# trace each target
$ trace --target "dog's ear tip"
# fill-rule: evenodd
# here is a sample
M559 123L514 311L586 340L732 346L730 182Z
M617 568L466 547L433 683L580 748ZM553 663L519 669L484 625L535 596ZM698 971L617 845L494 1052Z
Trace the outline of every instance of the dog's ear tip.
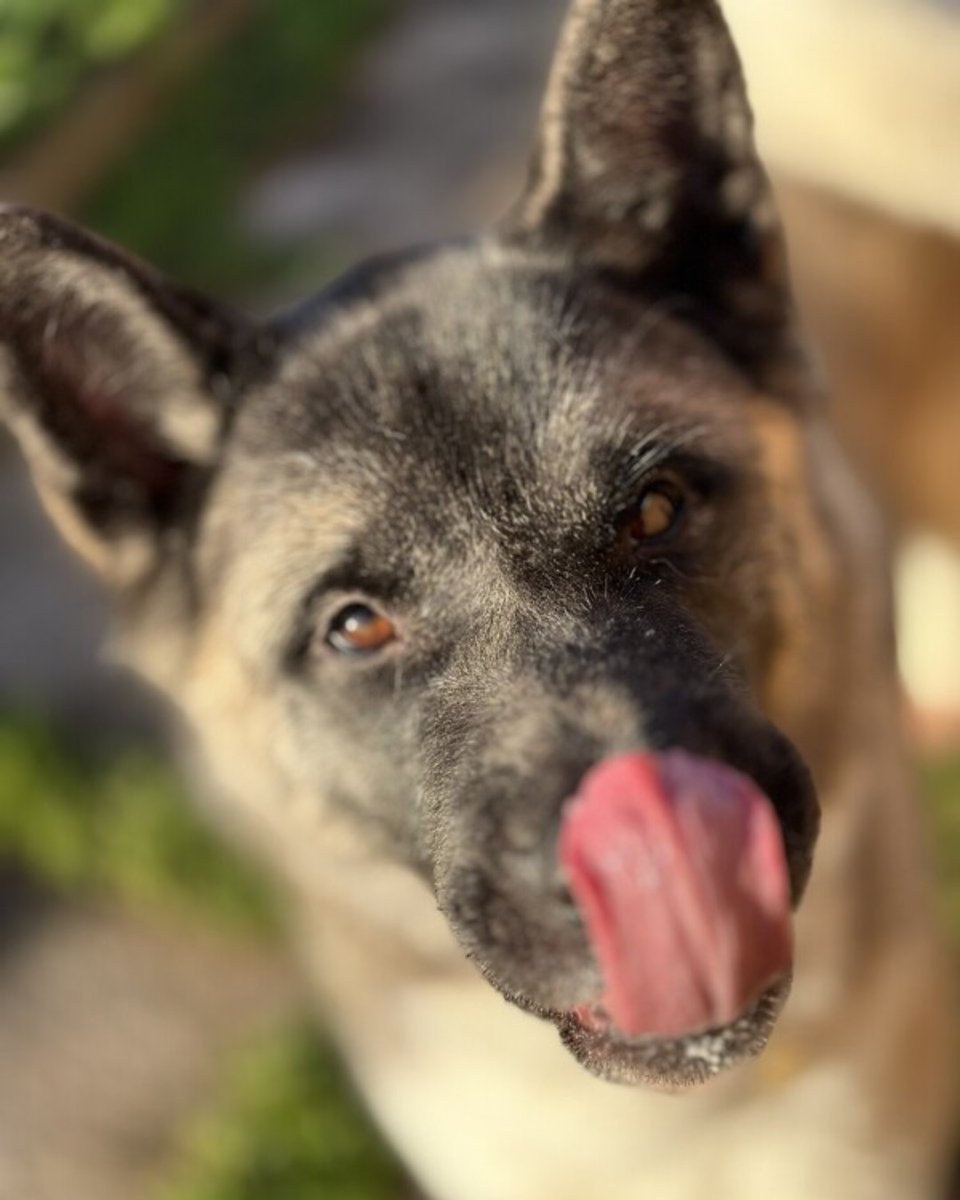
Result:
M15 201L0 200L0 219L4 224L28 221L35 221L43 211L32 206Z
M81 241L95 241L90 236L84 237L79 227L68 219L50 211L19 202L0 201L0 256L6 257L18 251L23 252L53 250L59 246Z
M0 203L0 273L5 261L15 260L17 256L27 259L32 255L55 255L61 252L95 262L101 266L150 276L156 273L150 267L119 247L109 239L84 227L67 217L55 212L15 201Z
M14 240L31 242L35 243L39 238L42 216L41 211L32 207L14 202L0 202L0 238L4 242L8 243Z
M35 237L78 228L75 223L68 218L53 211L18 201L8 201L0 200L0 232L21 233Z

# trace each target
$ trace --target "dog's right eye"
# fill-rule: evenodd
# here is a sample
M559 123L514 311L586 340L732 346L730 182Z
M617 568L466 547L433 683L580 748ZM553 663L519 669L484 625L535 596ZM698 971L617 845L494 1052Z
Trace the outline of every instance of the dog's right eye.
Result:
M395 624L387 617L366 604L352 603L339 611L330 623L326 637L326 644L341 654L353 656L369 656L384 649L398 638Z

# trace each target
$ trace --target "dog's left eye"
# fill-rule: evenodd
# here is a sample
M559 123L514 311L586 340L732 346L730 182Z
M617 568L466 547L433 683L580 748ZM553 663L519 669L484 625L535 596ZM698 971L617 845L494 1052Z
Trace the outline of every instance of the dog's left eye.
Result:
M684 496L679 486L668 480L662 480L651 484L646 488L626 525L626 533L633 542L653 541L664 537L675 529L681 518L684 508Z
M397 639L397 629L389 618L365 604L353 603L340 610L330 623L325 640L330 647L342 654L354 656L368 656L379 652Z

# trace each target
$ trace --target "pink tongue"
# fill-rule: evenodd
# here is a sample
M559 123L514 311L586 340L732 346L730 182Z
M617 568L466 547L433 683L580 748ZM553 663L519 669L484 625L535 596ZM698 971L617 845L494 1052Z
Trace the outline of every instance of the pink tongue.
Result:
M780 830L770 802L749 779L725 765L677 750L661 754L632 754L605 761L588 773L565 811L560 836L560 858L604 977L603 1008L622 1034L633 1037L680 1037L735 1021L792 963L792 944L788 875Z

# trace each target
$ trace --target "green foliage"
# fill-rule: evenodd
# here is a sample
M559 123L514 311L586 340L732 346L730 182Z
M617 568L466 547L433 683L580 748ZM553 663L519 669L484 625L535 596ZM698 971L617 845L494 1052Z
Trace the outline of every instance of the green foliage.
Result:
M249 24L187 83L164 116L100 189L80 217L170 273L199 286L224 292L247 291L278 276L303 250L297 247L280 254L254 248L238 229L233 215L244 183L277 146L316 125L316 112L330 97L357 49L388 11L388 0L272 0L259 6Z
M187 1136L183 1163L159 1200L355 1200L394 1200L399 1195L400 1173L352 1096L337 1060L311 1029L296 1028L275 1035L240 1058L226 1080L221 1099Z
M33 873L59 889L108 893L139 907L193 911L238 929L265 931L276 927L274 909L264 885L250 870L233 859L193 816L171 772L143 751L127 750L111 763L97 766L65 750L49 732L25 723L0 723L0 855L24 863Z
M171 22L185 6L185 0L0 0L0 144L33 130L41 120L61 105L91 69L121 58L140 48Z

